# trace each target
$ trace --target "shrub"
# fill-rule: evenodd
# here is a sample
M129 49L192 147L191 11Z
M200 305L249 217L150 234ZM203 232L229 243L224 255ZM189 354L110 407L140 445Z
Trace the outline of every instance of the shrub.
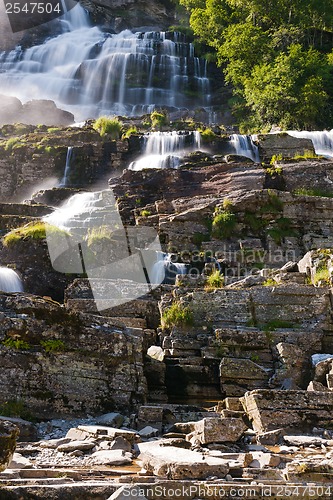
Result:
M41 341L40 343L47 353L59 352L63 351L67 348L66 347L65 343L61 340L57 339L47 339L49 340Z
M93 128L99 133L101 137L108 135L110 135L111 139L116 140L120 138L123 124L117 117L110 117L102 116L95 120L93 124Z
M263 284L263 286L276 286L277 284L277 282L272 278L268 278Z
M143 217L148 217L152 214L151 213L150 211L145 209L146 210L142 210L140 213L140 216Z
M46 231L49 234L57 234L61 235L68 234L67 232L55 226L40 221L38 222L33 222L19 228L15 229L8 233L4 236L3 241L4 246L9 246L18 242L18 241L30 238L35 240L42 239L46 239Z
M263 326L263 330L266 331L270 332L280 328L284 329L291 328L295 328L296 325L293 322L279 319L272 319Z
M112 236L113 233L111 229L107 226L100 226L98 227L94 227L90 229L87 238L87 243L88 247L89 247L97 243L102 242L106 240L110 240Z
M310 150L304 150L303 155L299 154L295 154L293 158L291 158L295 160L312 159L317 159L320 157L312 151Z
M30 345L25 341L21 339L9 337L3 341L3 345L7 347L7 348L19 350L28 350L30 349Z
M133 126L129 128L122 134L122 139L127 139L131 137L133 135L138 133L137 128L134 126Z
M277 213L282 211L283 209L283 203L275 192L270 189L268 189L268 201L261 207L260 212L263 213Z
M5 145L4 149L7 151L12 151L13 148L19 143L20 143L20 139L17 137L13 137L9 139L8 139Z
M211 128L208 128L199 130L203 141L204 142L208 143L212 142L216 139L216 135Z
M293 193L296 195L305 195L309 196L326 197L331 198L333 197L333 193L331 193L319 188L308 188L303 187L296 189Z
M327 268L322 267L322 268L317 269L315 274L313 280L314 285L322 285L327 286L325 285L330 285L330 274Z
M224 276L219 272L221 271L217 270L210 275L206 278L206 283L205 288L208 289L215 289L222 288L224 284Z
M159 111L155 110L150 114L151 124L152 128L156 129L160 129L163 126L165 126L169 124L169 120L166 112L164 111Z
M277 154L279 155L273 155L271 158L270 163L271 165L275 165L275 163L282 160L283 158L282 154Z
M212 223L212 236L218 239L229 238L234 231L235 227L237 223L236 215L229 210L225 210L217 209L215 211Z
M175 302L166 310L163 312L161 320L161 325L163 329L168 328L175 326L189 326L193 324L193 314L189 307L185 306L178 302Z

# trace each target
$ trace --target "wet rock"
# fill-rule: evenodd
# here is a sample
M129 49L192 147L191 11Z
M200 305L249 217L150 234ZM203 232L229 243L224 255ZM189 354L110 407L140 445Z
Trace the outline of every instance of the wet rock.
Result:
M17 426L10 422L6 421L1 421L0 424L0 472L6 469L8 465L12 459L16 446L16 440L19 434L19 430Z

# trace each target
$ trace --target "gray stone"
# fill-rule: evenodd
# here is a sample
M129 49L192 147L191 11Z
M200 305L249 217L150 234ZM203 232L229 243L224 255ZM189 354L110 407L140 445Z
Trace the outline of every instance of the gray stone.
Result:
M327 439L324 439L318 436L296 435L297 436L288 435L284 435L284 440L288 446L306 447L311 445L315 446L320 447L323 445L327 445L328 441Z
M19 453L15 453L14 452L13 457L8 466L8 469L19 469L32 468L33 465L31 461L23 456Z
M281 429L275 429L275 430L263 433L259 433L257 434L257 438L258 442L262 445L276 445L282 438L285 434L285 432L283 428Z
M121 427L124 421L124 417L119 413L113 412L101 415L95 419L97 424L105 426L115 427L117 428Z
M193 443L197 442L202 444L206 444L216 442L216 443L231 442L237 442L245 431L247 427L241 419L237 418L230 418L208 417L210 418L205 418L195 423L194 431L186 436L187 440Z
M128 465L132 463L132 457L131 453L125 452L121 450L99 450L92 454L88 460L89 465L110 465L115 466Z
M136 441L140 439L136 432L122 429L115 428L104 426L87 426L81 425L76 428L72 428L67 432L66 437L72 440L76 440L95 439L100 438L114 440L116 437L121 436L125 439L131 443L138 442Z
M19 433L18 442L22 441L26 442L35 441L37 440L37 431L36 427L33 423L26 420L20 418L10 417L4 417L0 416L0 421L8 421L14 424L15 425L19 428Z
M139 444L140 453L139 457L144 468L149 472L157 476L167 477L169 479L176 479L180 480L187 479L204 479L210 476L215 476L219 478L224 478L229 469L227 461L213 457L206 456L201 453L174 447L164 447L160 446L159 441L143 443Z
M67 443L61 444L57 447L57 451L68 453L71 452L78 450L82 451L86 451L90 450L96 446L96 442L94 441L85 440L85 441L74 440Z
M159 430L150 426L146 426L137 433L141 436L139 437L143 438L148 439L148 438L155 437L159 434Z

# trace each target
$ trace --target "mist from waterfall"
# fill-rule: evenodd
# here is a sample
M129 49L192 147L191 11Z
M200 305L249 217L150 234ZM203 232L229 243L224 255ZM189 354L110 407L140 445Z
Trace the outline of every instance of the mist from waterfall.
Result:
M133 33L127 30L115 35L107 34L97 27L90 26L87 15L79 4L61 18L64 33L46 40L43 44L24 49L19 46L9 53L0 52L0 93L17 97L23 102L33 99L52 99L61 108L72 112L78 121L106 114L111 114L132 116L153 111L155 107L173 109L185 109L208 106L210 102L210 87L207 75L207 62L194 56L193 45L186 43L186 37L179 33L151 32L141 32Z
M201 145L201 137L200 132L196 131L192 132L181 132L174 131L170 132L154 132L145 135L144 139L143 154L138 160L132 162L129 166L129 170L140 170L154 168L160 169L167 168L177 168L180 164L181 158L187 153L200 149Z

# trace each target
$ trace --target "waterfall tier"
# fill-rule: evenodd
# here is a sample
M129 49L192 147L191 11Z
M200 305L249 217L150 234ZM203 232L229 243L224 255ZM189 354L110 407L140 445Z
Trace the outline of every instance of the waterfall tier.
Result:
M208 106L210 100L206 61L195 57L192 44L187 44L184 35L177 33L155 32L141 32L133 33L127 30L115 35L111 35L89 25L83 8L79 4L65 15L63 20L64 32L58 36L47 40L43 44L23 50L19 47L9 53L0 53L0 93L17 97L23 102L33 99L53 99L60 108L70 110L78 121L105 114L112 114L133 116L152 111L155 107L174 108L187 108Z
M4 267L0 267L0 291L5 292L12 292L10 293L19 292L23 292L23 285L21 280L17 273L12 269Z
M301 131L289 130L288 134L294 137L311 139L315 150L316 154L328 157L333 157L333 130L329 131Z
M251 159L255 162L260 162L259 152L258 148L254 142L254 138L252 136L236 134L232 134L231 137L230 144L233 148L236 154L242 156L247 157Z
M186 152L188 152L200 149L201 145L201 137L200 132L174 132L156 132L148 134L144 137L143 155L137 160L131 163L129 167L130 170L141 170L149 168L176 168L179 166L181 157L185 155Z

